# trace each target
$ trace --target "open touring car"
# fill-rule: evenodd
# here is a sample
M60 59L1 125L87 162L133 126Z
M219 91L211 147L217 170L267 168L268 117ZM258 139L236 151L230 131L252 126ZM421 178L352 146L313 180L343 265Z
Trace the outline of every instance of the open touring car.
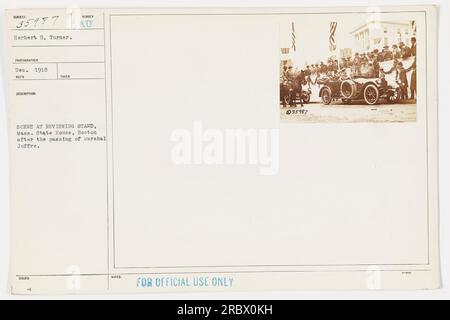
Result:
M380 100L384 100L388 103L398 103L400 96L400 89L398 85L390 85L384 80L377 78L353 78L355 79L339 80L329 80L322 82L323 86L320 90L319 95L325 105L329 105L332 101L342 100L342 102L348 104L352 101L363 101L369 105L376 105Z

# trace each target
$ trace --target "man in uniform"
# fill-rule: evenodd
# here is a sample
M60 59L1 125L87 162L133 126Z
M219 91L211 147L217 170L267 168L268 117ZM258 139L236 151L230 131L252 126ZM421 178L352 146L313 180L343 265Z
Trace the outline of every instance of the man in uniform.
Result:
M327 65L327 71L328 73L333 72L333 64L332 60L328 60Z
M288 81L293 81L295 76L293 68L293 66L289 66L288 68L287 75Z
M291 66L285 66L284 69L282 80L283 80L283 84L287 86L290 86L292 81L294 78L293 67Z
M403 59L407 59L407 58L411 57L411 49L402 42L400 44L400 48L402 56Z
M382 72L380 72L380 86L382 90L382 91L387 92L388 88L388 83L386 79L385 78L385 74Z
M373 56L372 64L374 72L374 76L377 78L379 78L380 74L380 62L381 58L379 53L378 50L376 50Z
M416 54L416 39L417 38L413 37L411 39L412 46L411 44L411 52L412 56L414 56L415 58Z
M383 50L384 54L383 55L383 61L389 61L393 59L393 55L391 51L390 50L389 46L385 46Z
M322 74L326 74L328 70L326 65L325 65L323 61L320 63L320 73Z
M295 78L295 74L293 68L293 66L289 66L288 69L285 74L284 79L285 77L284 82L290 92L292 92L293 88L293 82ZM294 102L293 99L292 95L290 98L289 104L292 108Z
M397 65L398 74L398 78L401 91L400 99L403 100L407 100L408 98L408 84L407 73L404 67L402 62L399 62Z
M308 65L306 69L304 71L304 75L309 88L311 88L312 81L311 79L312 71L309 65Z
M289 90L286 84L287 82L287 76L288 66L286 65L284 65L280 75L280 99L282 103L283 108L287 107L286 106L286 102L284 99L284 98L287 94L288 96Z
M393 45L393 51L392 49L393 53L394 59L401 59L402 57L402 53L398 46L399 45Z
M411 99L414 100L417 98L417 83L416 64L416 58L413 63L406 71L407 72L413 71L412 72L411 76L410 89L411 95Z
M283 65L283 70L281 74L280 80L281 84L285 84L287 71L288 69L289 68L285 65L284 67Z
M361 67L362 63L361 58L359 54L360 53L355 53L355 56L353 62L353 75L356 76L360 76L361 74Z

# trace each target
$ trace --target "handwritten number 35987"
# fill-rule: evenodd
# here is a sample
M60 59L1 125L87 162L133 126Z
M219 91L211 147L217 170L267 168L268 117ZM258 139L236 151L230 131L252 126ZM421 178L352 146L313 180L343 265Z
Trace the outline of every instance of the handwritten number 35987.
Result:
M19 23L16 27L17 29L32 28L37 28L38 26L42 26L49 25L54 26L60 17L61 16L49 16L47 17L42 17L27 19L21 20Z

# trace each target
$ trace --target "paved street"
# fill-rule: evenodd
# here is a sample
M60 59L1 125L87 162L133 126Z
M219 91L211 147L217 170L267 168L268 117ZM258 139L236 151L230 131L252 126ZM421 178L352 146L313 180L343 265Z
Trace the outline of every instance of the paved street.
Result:
M299 106L295 108L281 108L281 119L286 122L317 123L347 123L370 122L416 122L417 106L415 102L411 100L398 104L380 104L372 106L364 104L361 102L354 102L349 105L344 104L340 101L336 101L329 105L323 105L318 95L318 87L312 86L312 92L311 103L306 105L302 108Z
M370 106L368 105L346 105L338 103L326 106L320 103L314 103L303 106L303 108L299 107L295 108L281 108L281 118L283 121L309 123L341 123L364 122L412 122L416 121L416 104L395 104Z

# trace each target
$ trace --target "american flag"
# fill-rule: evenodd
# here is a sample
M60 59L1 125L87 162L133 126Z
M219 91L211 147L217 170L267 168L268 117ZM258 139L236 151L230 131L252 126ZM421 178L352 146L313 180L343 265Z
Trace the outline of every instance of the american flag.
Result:
M331 22L330 25L329 45L330 52L331 51L335 51L337 47L336 44L335 34L337 29L337 22Z
M412 20L414 21L411 21L411 27L414 35L416 34L417 30L417 28L416 21Z
M296 40L295 29L294 22L292 22L292 48L295 52L296 50Z

